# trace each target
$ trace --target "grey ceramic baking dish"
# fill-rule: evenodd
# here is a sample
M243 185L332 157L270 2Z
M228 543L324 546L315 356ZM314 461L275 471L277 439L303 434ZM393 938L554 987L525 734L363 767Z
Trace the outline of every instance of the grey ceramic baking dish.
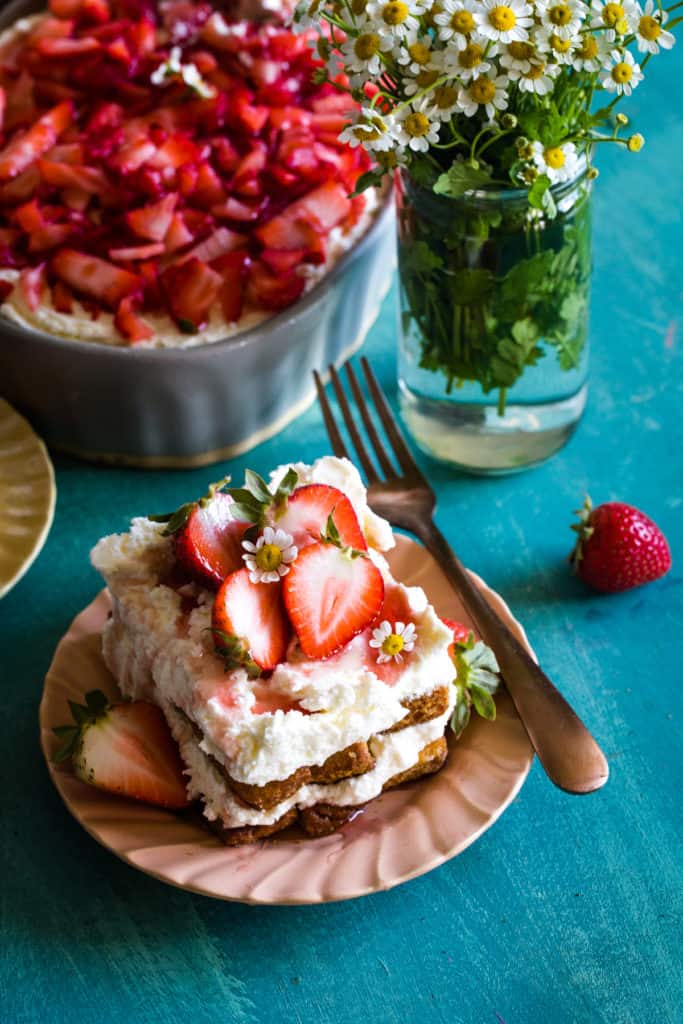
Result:
M339 261L332 270L293 306L251 329L223 341L185 349L133 349L59 338L35 329L26 328L0 316L0 394L25 415L50 446L86 458L113 463L154 467L192 467L231 457L274 435L314 400L312 371L343 362L360 346L388 289L394 264L394 226L392 196L388 197L365 235ZM19 0L0 12L0 32L19 18L40 9L40 5Z

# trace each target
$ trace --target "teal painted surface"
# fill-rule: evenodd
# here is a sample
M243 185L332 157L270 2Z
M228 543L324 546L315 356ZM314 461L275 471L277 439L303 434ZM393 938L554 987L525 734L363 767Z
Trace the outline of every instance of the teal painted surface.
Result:
M592 389L586 418L572 444L549 464L525 475L491 481L455 477L442 467L428 467L439 497L438 521L467 562L505 596L524 623L544 664L599 738L611 761L612 779L602 793L577 800L552 788L536 765L519 797L493 829L461 856L435 872L391 892L328 908L251 908L225 904L173 890L125 866L93 842L68 816L51 786L38 747L37 711L44 675L57 639L100 586L87 555L99 535L124 528L132 514L171 508L228 468L238 477L246 463L261 471L282 460L315 457L328 449L316 408L247 458L205 472L160 474L104 470L57 458L59 496L56 519L46 547L27 577L0 604L2 778L0 1018L5 1024L287 1022L291 1024L349 1024L368 1019L389 1024L678 1024L683 1018L681 974L681 611L683 547L683 337L681 247L683 108L683 50L653 62L629 109L649 142L641 156L605 153L596 193ZM618 597L590 596L568 575L565 558L572 539L566 525L586 489L597 501L618 498L634 502L657 519L671 540L675 565L667 580ZM367 350L388 388L394 376L393 296L368 340Z

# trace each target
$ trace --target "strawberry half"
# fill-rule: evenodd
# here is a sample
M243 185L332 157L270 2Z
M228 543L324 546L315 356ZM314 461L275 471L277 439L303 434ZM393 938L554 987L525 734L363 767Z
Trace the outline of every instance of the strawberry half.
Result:
M360 551L367 551L367 543L352 504L343 492L335 487L323 484L309 484L296 489L288 499L283 511L275 516L275 525L291 535L296 546L301 549L319 540L325 532L329 517L333 516L341 545Z
M312 543L298 554L282 584L284 601L289 618L298 636L302 650L310 658L325 658L335 653L375 620L382 607L384 596L384 582L380 571L368 557L330 543Z
M258 669L267 671L275 668L286 656L290 633L289 625L282 602L281 587L275 583L251 583L248 569L244 568L230 574L224 581L215 598L212 615L212 626L217 649L226 659L227 667L245 667L250 674L259 674Z
M172 519L166 532L174 534L175 554L178 561L195 580L212 589L217 588L228 575L242 566L242 540L245 532L252 524L248 521L234 517L233 500L229 495L218 492L208 498L183 507L175 514L181 516L187 512L181 525L174 531Z
M110 706L101 691L91 691L86 696L86 705L68 702L76 725L58 727L53 731L64 741L54 760L59 763L71 758L75 775L85 782L108 792L168 808L183 808L189 805L181 758L163 714L157 706L141 701Z

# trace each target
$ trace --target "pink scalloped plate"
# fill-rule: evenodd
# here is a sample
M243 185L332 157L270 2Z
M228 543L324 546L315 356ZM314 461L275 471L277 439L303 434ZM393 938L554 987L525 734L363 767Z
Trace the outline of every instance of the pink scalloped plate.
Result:
M459 742L451 741L447 764L438 774L384 793L337 833L314 841L293 830L254 845L226 848L202 823L198 814L177 814L109 795L78 781L68 768L51 763L58 742L51 729L70 720L67 699L80 700L87 691L98 687L114 699L117 695L116 683L104 665L100 651L100 633L110 608L110 597L105 590L77 617L59 644L45 682L40 709L41 743L52 779L67 808L92 837L130 865L174 886L220 899L256 904L310 904L337 901L385 890L430 871L463 851L493 824L518 793L530 769L534 751L507 693L498 695L496 722L485 722L475 716ZM417 543L400 534L389 559L394 575L406 584L422 586L439 613L467 623L467 614L432 557ZM499 596L474 575L487 599L528 648L525 632Z

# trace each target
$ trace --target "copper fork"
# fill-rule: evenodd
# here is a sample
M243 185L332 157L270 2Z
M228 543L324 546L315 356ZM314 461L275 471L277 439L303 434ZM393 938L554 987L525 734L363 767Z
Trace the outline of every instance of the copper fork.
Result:
M349 363L346 368L354 405L347 399L338 372L330 365L329 372L345 425L368 483L368 500L372 509L395 525L413 533L434 557L465 605L481 637L494 651L508 690L540 761L552 782L569 793L584 794L600 789L607 782L609 771L607 761L600 748L583 723L553 684L487 602L433 520L436 500L433 490L415 462L367 360L362 358L361 363L372 403L387 436L392 454L401 470L397 472L375 426L357 376ZM336 422L319 374L313 372L327 432L335 455L348 458L348 451ZM371 457L359 427L359 413L376 462Z

